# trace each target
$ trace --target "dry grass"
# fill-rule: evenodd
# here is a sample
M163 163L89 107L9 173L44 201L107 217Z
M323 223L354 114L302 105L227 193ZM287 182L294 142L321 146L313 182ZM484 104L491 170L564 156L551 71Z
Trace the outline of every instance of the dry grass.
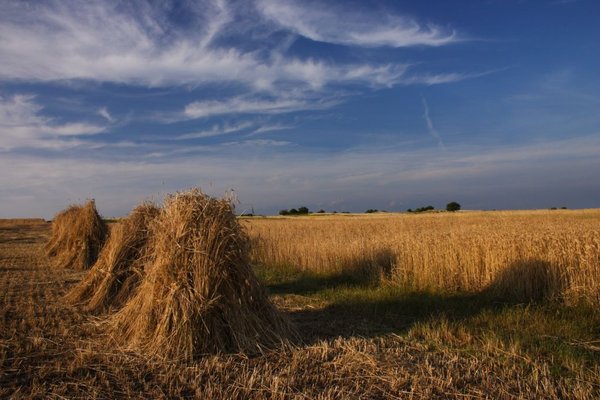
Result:
M72 205L56 215L52 223L52 235L45 248L47 255L52 259L54 267L81 270L88 270L96 261L99 253L106 239L108 231L106 225L98 213L93 200L89 200L84 206Z
M69 302L79 305L86 311L97 313L105 312L122 307L131 296L143 277L145 266L149 261L150 254L148 245L150 224L156 219L160 212L159 208L151 204L142 204L134 209L128 217L120 221L112 227L110 237L100 253L98 259L84 279L69 292L65 298Z
M292 335L292 330L283 316L274 308L250 267L248 238L235 216L230 201L211 198L196 190L169 196L156 223L151 225L151 257L139 289L127 304L109 320L114 339L130 348L149 354L175 359L191 360L205 353L234 352L254 353L279 346Z
M324 216L246 220L254 243L253 258L264 265L279 265L323 275L334 274L366 275L372 279L416 290L440 290L446 292L464 291L475 292L488 291L511 300L535 300L552 297L572 302L583 300L593 304L600 303L600 210L576 211L486 212L411 215L341 216L330 217Z
M330 280L327 267L308 287L294 275L292 281L274 280L270 281L271 298L281 312L288 315L299 328L302 343L251 357L243 354L217 354L182 363L165 362L118 349L102 339L103 332L92 317L64 304L61 297L84 276L84 272L50 269L42 246L49 233L49 224L0 225L0 398L96 398L308 399L405 399L583 399L600 398L600 318L596 308L569 308L534 305L519 306L482 302L477 296L461 297L408 292L397 286L354 286ZM284 270L271 265L263 268L274 276ZM567 219L592 217L575 213L562 215Z

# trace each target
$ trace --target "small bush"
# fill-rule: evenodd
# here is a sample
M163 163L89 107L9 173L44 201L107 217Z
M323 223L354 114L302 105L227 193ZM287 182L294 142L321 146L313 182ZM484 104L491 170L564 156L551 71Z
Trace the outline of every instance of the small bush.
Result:
M432 211L436 209L433 206L429 205L427 206L421 207L414 210L414 212L420 213L421 212Z

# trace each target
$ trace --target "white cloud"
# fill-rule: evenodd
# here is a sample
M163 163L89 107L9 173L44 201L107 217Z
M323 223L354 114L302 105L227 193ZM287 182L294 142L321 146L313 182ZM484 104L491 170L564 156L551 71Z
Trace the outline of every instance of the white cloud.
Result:
M257 121L244 121L231 124L230 123L216 124L207 129L195 132L187 133L176 136L175 139L180 140L185 140L203 138L214 137L226 135L233 133L238 133L246 131L245 136L252 136L275 131L281 131L291 129L295 126L290 125L261 123Z
M94 135L103 132L105 129L105 127L87 123L77 122L73 123L68 123L60 125L53 125L39 126L38 128L40 133L45 135L62 136L71 136Z
M337 100L315 100L311 101L307 99L293 98L280 98L268 99L252 98L241 96L221 101L209 100L192 102L185 107L182 118L193 119L203 118L221 115L234 114L278 114L306 110L325 109L337 104Z
M10 2L4 5L0 18L0 81L57 82L73 83L78 80L86 80L152 87L213 85L228 88L220 99L210 98L189 103L182 112L153 112L155 121L168 123L193 119L236 114L278 114L331 108L343 102L348 93L369 89L389 88L399 84L435 84L453 82L480 75L451 73L431 74L414 72L418 64L395 62L379 64L369 62L342 64L335 61L288 54L289 41L273 34L283 29L265 20L283 16L286 23L296 11L307 11L297 15L297 22L309 27L339 11L318 6L309 10L294 10L301 4L258 2L258 11L247 4L232 3L221 0L179 3L167 1L163 3L99 1L74 2L69 0L41 2ZM455 40L453 36L444 36L436 26L429 29L418 27L414 21L395 16L388 16L374 24L374 15L342 15L323 22L324 35L348 35L356 44L399 46L417 44L436 45ZM84 126L77 123L45 132L50 135L77 135L97 133L94 125ZM110 124L117 122L105 105L97 109L97 113ZM220 134L217 130L209 132L192 132L200 137ZM185 18L172 19L169 14L185 12ZM395 38L395 44L390 44L388 36ZM72 141L64 146L76 145Z
M460 80L477 75L443 74L412 77L406 75L411 65L397 62L384 64L364 63L347 65L334 62L287 55L285 46L268 39L273 27L253 14L245 15L249 9L247 5L238 9L222 0L182 3L177 3L177 7L187 7L185 22L169 20L169 13L176 3L153 5L142 1L132 4L109 1L69 2L13 2L6 4L0 17L0 80L49 81L71 81L77 79L147 86L192 85L222 83L236 83L250 91L268 92L295 89L319 91L328 85L352 83L378 88L411 83L435 84ZM455 41L457 37L434 26L425 28L404 17L363 14L356 15L317 6L304 9L300 4L261 1L257 7L267 18L277 20L288 29L304 32L308 37L373 46L385 45L396 46L423 44L435 46ZM101 115L109 121L110 114L100 109ZM294 22L307 28L295 27ZM314 27L317 33L309 34Z
M0 158L0 170L11 170L11 174L0 174L0 196L3 200L0 211L3 216L50 216L71 202L94 197L104 215L123 215L141 200L193 186L201 186L213 194L220 195L233 187L243 203L252 203L259 212L272 211L300 203L322 207L335 201L337 210L347 207L359 211L372 207L383 208L392 201L411 207L454 199L466 204L477 199L487 208L518 207L542 207L563 204L571 206L592 206L600 193L600 178L596 172L600 166L600 135L549 142L499 147L474 146L450 147L444 152L429 148L422 149L384 148L377 147L354 149L338 152L315 152L299 149L293 152L286 149L287 142L273 141L238 141L219 146L218 151L203 153L201 158L192 151L171 156L121 161L110 158L113 152L98 152L78 158L47 158L7 154Z
M317 41L348 45L371 47L387 46L392 47L405 47L422 45L427 46L441 46L461 40L455 31L443 28L432 24L424 25L409 17L380 12L365 11L365 12L350 11L344 6L330 6L322 2L299 2L287 0L258 0L257 7L263 15L283 28L287 29L307 38Z
M191 85L220 82L235 82L257 90L269 90L276 86L290 83L316 89L333 82L360 82L378 86L392 86L407 68L401 65L358 65L342 66L322 61L284 56L283 51L263 40L253 40L251 35L236 31L231 25L257 29L261 21L240 21L234 19L234 13L224 1L193 3L187 4L186 16L187 24L176 24L168 18L169 8L174 7L171 3L153 6L143 2L136 2L135 7L128 4L109 1L90 1L73 4L69 2L18 2L6 4L0 19L0 80L50 81L83 79L148 86ZM217 38L230 32L243 36L244 42L237 38L237 45L218 45Z
M207 18L205 22L205 32L200 43L200 48L205 48L211 44L220 34L229 23L233 22L234 18L227 4L227 0L216 0L213 2L208 4L206 8L212 8L212 12L210 14L210 18ZM206 7L206 4L198 3L198 7Z
M44 109L34 101L36 97L28 95L15 95L8 98L0 97L0 149L5 151L17 148L35 148L58 149L69 148L79 146L86 143L75 138L78 136L95 135L104 131L105 127L84 122L58 123L51 118L43 116L40 112Z
M259 134L279 131L292 129L296 126L291 125L279 124L264 124L266 125L262 125L251 133L254 135L255 134Z

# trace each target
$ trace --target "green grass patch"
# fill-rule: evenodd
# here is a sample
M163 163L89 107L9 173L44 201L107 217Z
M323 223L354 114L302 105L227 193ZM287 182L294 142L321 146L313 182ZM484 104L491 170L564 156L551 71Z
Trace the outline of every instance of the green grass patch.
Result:
M318 309L299 312L295 316L299 323L321 321L327 324L327 329L322 337L343 336L374 336L391 333L408 336L427 342L436 347L447 346L470 353L489 352L491 348L501 354L505 353L524 362L528 359L543 359L550 362L554 372L560 375L579 370L583 366L598 366L600 361L600 314L596 309L582 305L570 307L554 303L541 303L523 304L503 302L484 294L470 293L444 293L432 291L417 292L410 289L386 284L374 285L343 274L320 275L307 273L288 265L257 267L256 271L260 279L266 284L273 295L286 296L300 295L304 304L320 305Z

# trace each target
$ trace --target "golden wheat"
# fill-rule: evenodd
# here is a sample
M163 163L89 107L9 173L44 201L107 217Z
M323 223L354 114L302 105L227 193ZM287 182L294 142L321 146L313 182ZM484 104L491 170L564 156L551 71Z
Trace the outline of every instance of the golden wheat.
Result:
M288 265L316 274L335 274L367 270L370 275L377 274L388 283L406 286L416 290L431 289L449 291L488 291L517 300L532 300L550 297L573 301L584 299L597 305L600 300L600 210L567 211L469 212L410 215L402 214L383 214L372 216L323 216L257 219L248 220L249 231L254 243L253 258L255 262L270 265Z

